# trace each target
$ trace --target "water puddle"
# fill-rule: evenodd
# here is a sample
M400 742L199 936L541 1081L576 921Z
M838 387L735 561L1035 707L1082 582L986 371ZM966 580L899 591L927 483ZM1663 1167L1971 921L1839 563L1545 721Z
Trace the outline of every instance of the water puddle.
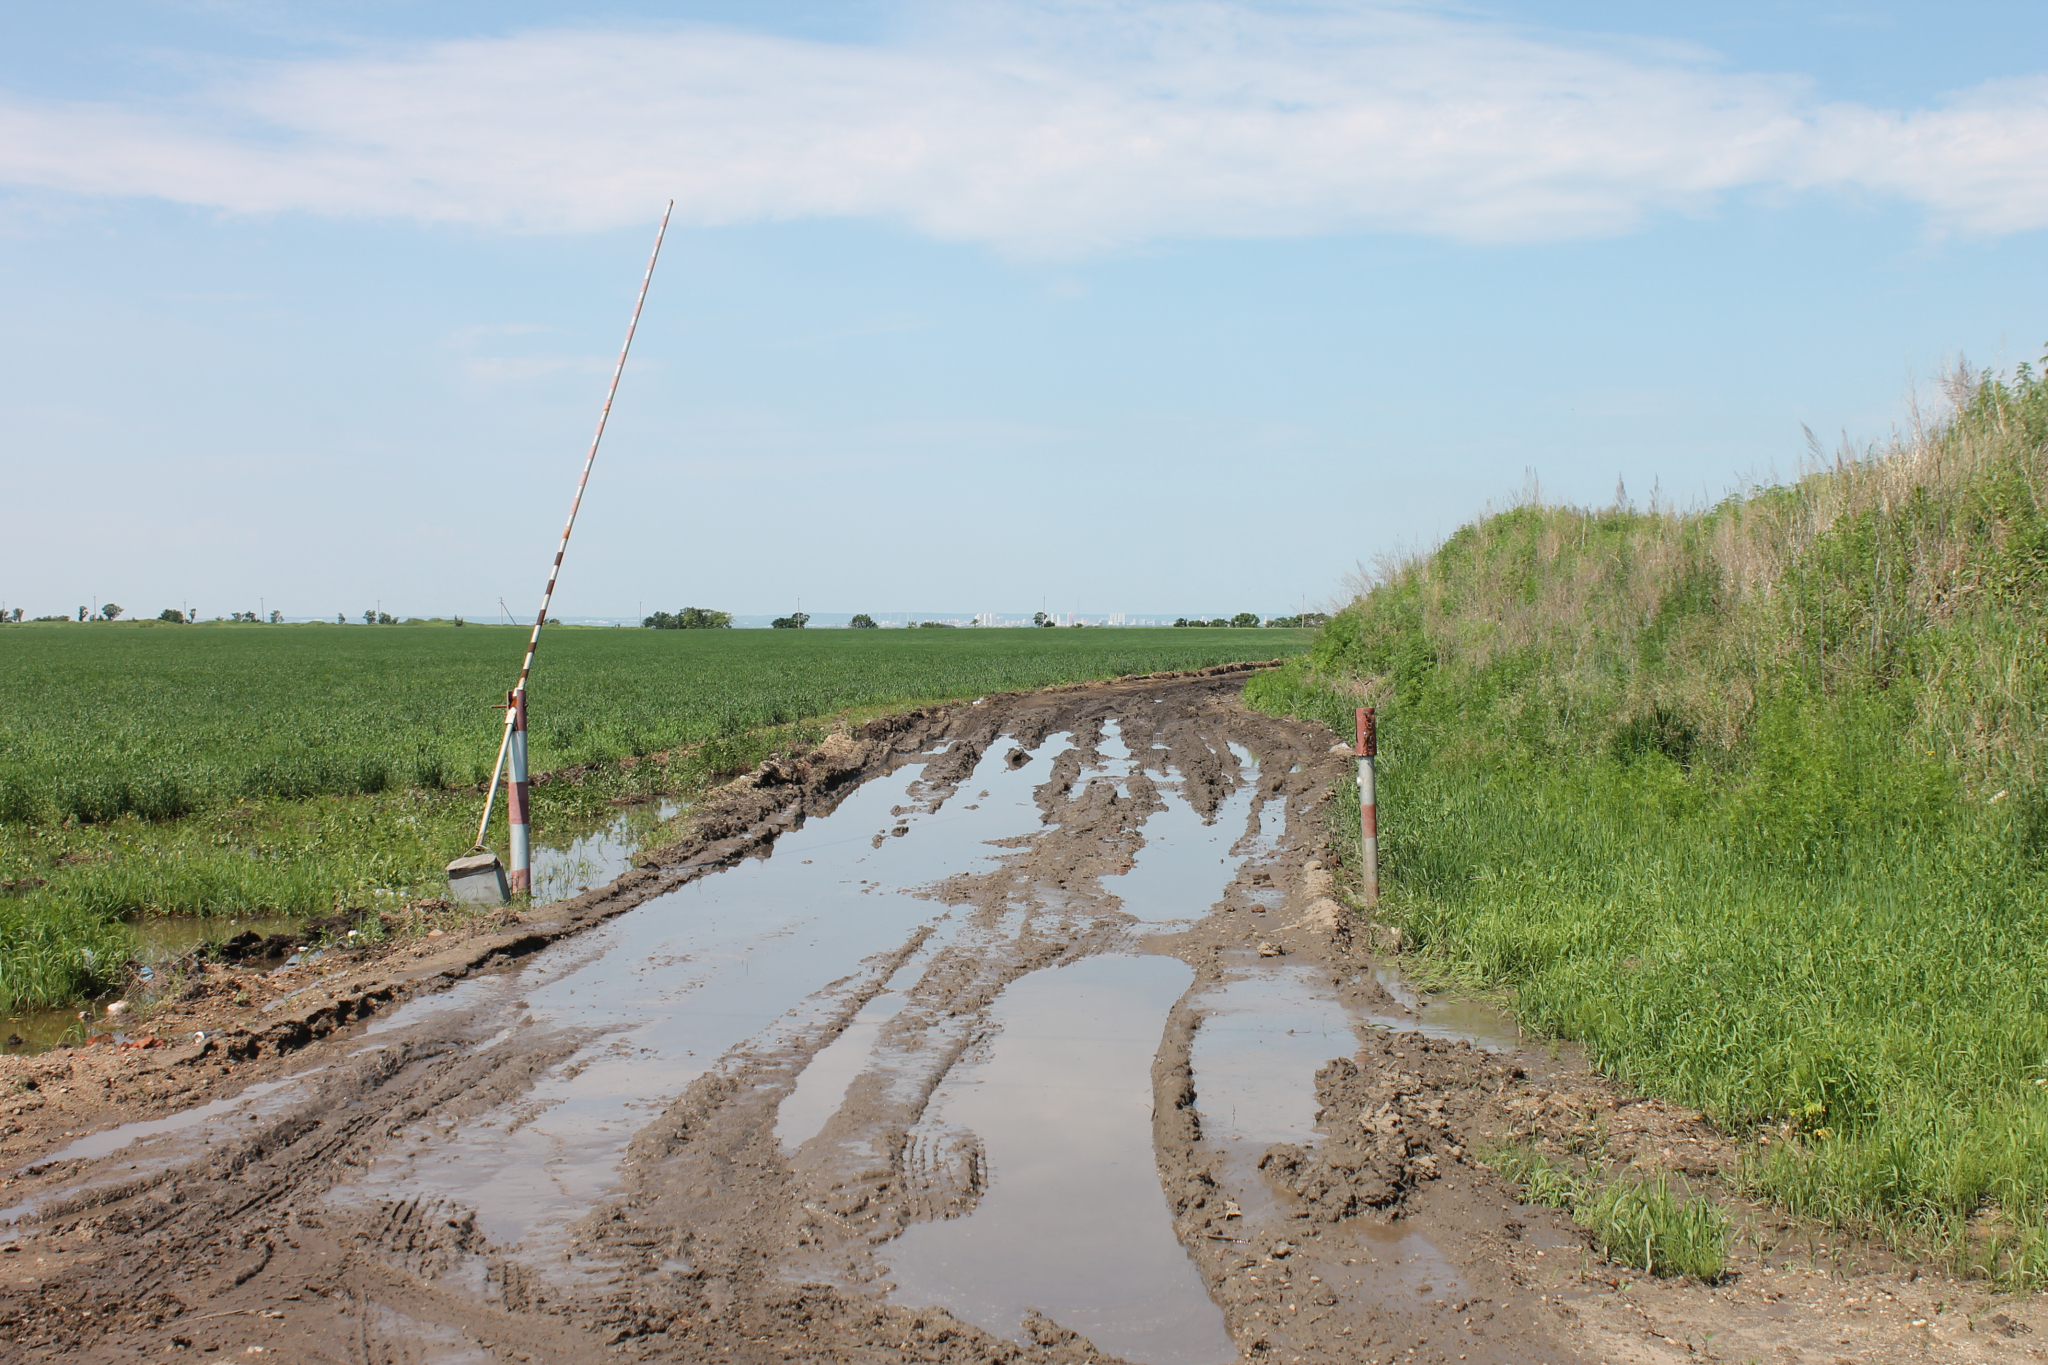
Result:
M903 994L921 978L939 952L951 943L954 937L943 925L895 972L886 984L853 1018L839 1036L813 1056L800 1074L794 1089L779 1104L775 1130L780 1148L791 1154L819 1132L844 1101L849 1084L870 1064L881 1029L901 1012L904 1002Z
M1415 991L1389 966L1374 967L1374 979L1408 1013L1401 1015L1377 1012L1368 1017L1368 1023L1402 1032L1415 1032L1430 1038L1451 1041L1465 1040L1480 1048L1498 1053L1514 1053L1524 1049L1528 1041L1510 1015L1485 1001L1462 997L1427 997Z
M1262 850L1253 813L1258 777L1258 762L1247 750L1233 744L1229 747L1239 766L1238 782L1207 819L1184 796L1184 782L1171 781L1171 768L1162 767L1159 791L1168 809L1150 814L1142 824L1143 844L1129 870L1103 881L1104 889L1116 896L1125 912L1148 924L1182 923L1205 916L1220 899L1245 859ZM1126 771L1090 780L1122 782L1142 770L1143 762L1132 754L1115 722L1109 722L1096 749L1102 769L1123 763Z
M93 1159L121 1153L135 1143L145 1144L132 1154L137 1160L91 1182L72 1184L46 1192L0 1212L0 1226L32 1217L43 1204L53 1199L72 1199L97 1188L131 1182L145 1161L153 1173L191 1158L206 1147L235 1134L250 1122L274 1115L298 1100L298 1076L280 1080L254 1084L233 1097L220 1099L162 1119L138 1121L88 1135L32 1163L32 1169L60 1161Z
M1016 981L991 1010L998 1031L980 1061L961 1066L941 1086L923 1125L969 1131L981 1139L988 1188L966 1217L914 1226L882 1251L896 1285L892 1300L907 1305L941 1305L981 1327L1016 1339L1025 1310L1034 1308L1114 1354L1152 1365L1204 1365L1238 1358L1218 1311L1174 1233L1151 1144L1152 1066L1167 1015L1192 976L1178 959L1147 956L1094 958Z
M39 1160L37 1164L68 1160L90 1159L110 1154L144 1138L183 1130L238 1111L249 1111L237 1116L246 1121L256 1100L294 1082L288 1079L252 1084L234 1097L218 1100L162 1119L138 1121L86 1136Z
M479 1008L504 1019L502 1036L571 1033L590 1038L519 1097L448 1133L412 1133L411 1149L381 1157L365 1178L333 1196L353 1200L434 1194L476 1205L480 1228L501 1245L545 1246L617 1182L619 1162L632 1135L723 1055L751 1039L761 1046L813 1034L870 975L848 969L899 949L919 928L950 913L917 889L1006 852L980 842L1036 827L1032 765L1009 769L1001 743L935 812L919 801L920 781L905 773L872 781L849 795L837 810L779 838L773 852L646 902L613 922L543 951L521 971L476 981L458 998L436 997L403 1007L375 1025L379 1033L404 1029L455 1007Z
M1351 1015L1309 966L1256 968L1256 974L1240 975L1195 998L1205 1017L1193 1040L1191 1059L1197 1108L1206 1140L1247 1143L1260 1152L1274 1142L1308 1143L1317 1139L1315 1073L1332 1058L1352 1056L1358 1049Z
M532 849L533 903L546 905L610 883L627 871L646 840L683 809L675 802L663 800L634 805L597 827L537 839Z

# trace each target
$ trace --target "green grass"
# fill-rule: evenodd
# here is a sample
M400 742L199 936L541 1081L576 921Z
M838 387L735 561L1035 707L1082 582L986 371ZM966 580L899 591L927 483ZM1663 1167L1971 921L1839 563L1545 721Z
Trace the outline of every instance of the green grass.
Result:
M444 862L470 845L481 798L456 788L488 779L499 739L502 691L516 672L526 634L510 627L65 625L0 627L0 836L0 969L0 1008L60 1002L112 983L130 948L129 919L170 914L322 914L436 891ZM689 791L812 734L820 718L1095 678L1298 653L1308 634L1282 630L659 631L558 628L544 637L530 706L533 771L596 764L586 781L535 789L538 833L600 815L614 798ZM677 762L626 767L619 760L671 751Z
M1528 1146L1511 1146L1486 1154L1486 1163L1508 1180L1522 1187L1524 1201L1566 1211L1586 1226L1607 1258L1659 1275L1688 1275L1709 1282L1719 1279L1725 1268L1728 1226L1725 1214L1710 1198L1687 1199L1673 1193L1667 1179L1644 1181L1624 1176L1605 1180L1592 1173L1584 1175Z
M1956 1265L2032 1284L2048 1247L2048 737L2048 385L2027 370L1963 385L1954 417L1912 438L1700 513L1524 506L1464 528L1432 557L1394 568L1326 629L1306 657L1247 686L1251 704L1349 729L1351 708L1369 702L1380 710L1384 918L1401 926L1423 976L1510 991L1525 1028L1583 1040L1602 1069L1752 1136L1746 1180L1797 1213L1952 1254Z
M516 673L526 631L508 627L227 626L167 627L102 623L8 627L0 632L0 691L13 700L0 716L0 818L92 823L133 811L147 818L172 817L244 797L299 797L475 783L488 777L498 741L495 706ZM544 636L530 701L532 762L540 770L646 753L839 711L1287 653L1301 648L1298 632L1252 630L669 631L556 628Z

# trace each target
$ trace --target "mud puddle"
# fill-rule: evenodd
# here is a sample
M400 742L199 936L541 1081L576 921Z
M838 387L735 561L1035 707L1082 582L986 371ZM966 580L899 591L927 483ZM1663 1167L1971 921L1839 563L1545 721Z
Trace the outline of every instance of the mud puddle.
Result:
M1467 1042L1491 1052L1514 1053L1523 1050L1529 1042L1510 1015L1485 1001L1466 997L1425 995L1409 985L1394 968L1382 964L1373 969L1374 980L1402 1009L1402 1013L1380 1012L1370 1015L1367 1022L1400 1032L1416 1032L1430 1038Z
M625 872L648 840L681 811L679 804L665 799L638 804L599 824L555 833L539 830L532 850L533 902L545 905L609 883Z
M894 973L888 957L946 911L918 889L996 853L976 837L987 832L1015 833L1014 810L1029 803L1030 776L991 754L969 777L975 809L931 815L913 809L921 779L880 778L852 794L833 814L780 837L772 854L681 887L542 955L520 971L409 1006L375 1025L378 1033L400 1036L437 1016L468 1013L487 1046L545 1047L563 1054L514 1100L451 1127L417 1126L336 1198L344 1203L438 1196L476 1203L479 1226L498 1244L536 1249L559 1244L564 1228L616 1184L620 1159L634 1134L728 1052L753 1039L758 1049L793 1045L819 1031Z
M906 1004L905 993L928 972L939 952L951 944L955 935L946 915L934 927L934 932L854 1015L840 1034L818 1052L803 1067L792 1090L778 1105L775 1130L781 1150L792 1154L820 1132L830 1117L842 1107L853 1080L872 1065L882 1029L902 1015Z
M1326 968L1290 964L1272 967L1243 967L1220 985L1195 997L1205 1016L1190 1050L1196 1100L1204 1134L1212 1141L1247 1142L1261 1149L1272 1142L1311 1142L1316 1136L1315 1072L1333 1057L1356 1053L1355 1020L1328 985Z
M1174 1231L1152 1150L1152 1064L1168 1013L1192 979L1186 965L1161 956L1100 956L1016 982L991 1012L991 1037L940 1086L912 1143L923 1150L945 1153L952 1133L975 1134L987 1190L966 1215L914 1226L883 1252L897 1303L936 1304L1000 1335L1019 1338L1025 1312L1037 1310L1110 1352L1151 1365L1208 1365L1237 1357L1221 1316Z
M1270 842L1260 840L1260 823L1255 811L1259 765L1244 747L1232 745L1227 750L1237 763L1237 783L1213 810L1205 813L1189 797L1185 784L1168 779L1157 787L1166 809L1154 811L1143 824L1144 844L1131 868L1103 883L1125 912L1148 924L1185 923L1209 914L1246 859L1271 850ZM1129 751L1118 742L1119 757L1130 758ZM1144 771L1141 762L1132 764L1131 774Z

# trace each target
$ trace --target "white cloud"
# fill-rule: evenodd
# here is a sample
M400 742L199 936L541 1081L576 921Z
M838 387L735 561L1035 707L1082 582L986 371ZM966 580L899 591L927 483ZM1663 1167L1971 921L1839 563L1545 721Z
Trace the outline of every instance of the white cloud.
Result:
M1291 8L1107 0L954 10L949 23L885 44L832 44L701 27L654 32L560 31L434 44L392 55L266 64L174 103L92 104L0 100L0 181L87 195L146 195L237 212L399 217L522 230L581 230L643 221L672 193L682 222L717 224L815 216L867 216L1026 253L1076 253L1161 237L1281 236L1373 229L1508 241L1622 232L1659 213L1699 211L1743 188L1849 189L1915 201L1942 227L1994 234L2048 226L2048 79L1987 84L1937 109L1895 110L1817 101L1798 78L1728 72L1691 53L1600 44L1411 7Z

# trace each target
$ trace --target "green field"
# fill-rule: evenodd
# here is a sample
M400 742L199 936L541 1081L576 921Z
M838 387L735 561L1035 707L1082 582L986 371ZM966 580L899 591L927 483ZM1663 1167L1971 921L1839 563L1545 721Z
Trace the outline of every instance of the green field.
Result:
M487 779L497 750L503 692L516 673L526 632L492 626L177 626L67 623L0 628L0 850L0 1007L64 999L111 982L131 943L127 923L140 915L326 913L434 891L446 860L468 846L479 801L463 788ZM687 791L800 737L823 718L999 691L1300 652L1309 636L1293 630L1167 629L836 631L664 631L559 627L545 635L530 697L533 771L599 764L586 782L537 791L537 826L592 816L618 796ZM675 761L622 768L618 759L674 751Z
M1378 705L1383 749L1379 813L1387 889L1383 916L1403 929L1421 975L1509 993L1525 1026L1583 1040L1602 1068L1648 1091L1698 1106L1750 1138L1748 1181L1798 1212L1939 1251L1960 1268L2030 1285L2048 1277L2048 649L2048 386L2025 368L2007 380L1980 380L1948 423L1703 512L1525 506L1464 528L1434 554L1390 573L1328 627L1306 657L1247 685L1251 705L1348 727L1353 706Z

